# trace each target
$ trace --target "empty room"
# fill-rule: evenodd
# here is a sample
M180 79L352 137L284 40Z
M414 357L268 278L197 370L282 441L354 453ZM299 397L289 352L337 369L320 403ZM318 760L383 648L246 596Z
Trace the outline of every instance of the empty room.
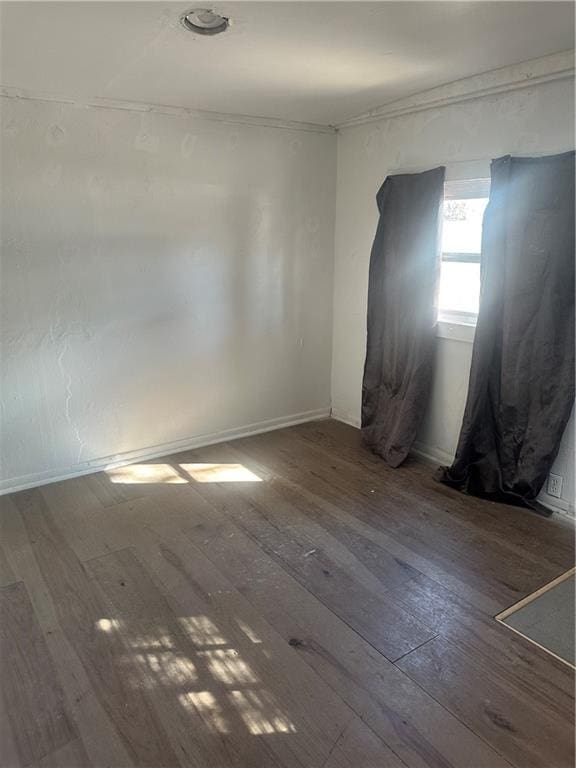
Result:
M575 657L575 3L562 1L232 2L0 1L0 768L573 768Z

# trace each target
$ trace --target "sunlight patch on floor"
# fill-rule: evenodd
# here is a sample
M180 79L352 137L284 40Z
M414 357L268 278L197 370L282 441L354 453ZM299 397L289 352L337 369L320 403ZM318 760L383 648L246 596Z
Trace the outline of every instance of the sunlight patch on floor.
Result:
M198 674L195 666L190 659L180 654L170 651L163 651L154 653L141 653L135 655L135 659L140 663L146 665L155 678L165 684L174 684L183 685L196 682L198 679Z
M105 471L112 483L130 484L153 483L183 484L189 482L180 475L176 469L167 464L134 464L126 466L107 470Z
M231 648L208 650L199 652L199 656L205 660L207 668L215 680L228 685L237 684L253 684L259 682L257 678L250 667L240 657L237 651Z
M121 627L121 623L118 619L101 618L96 622L96 626L99 630L103 632L110 633L115 630L119 629Z
M272 697L264 692L259 692L252 690L235 690L230 692L230 697L249 731L252 735L263 735L277 733L295 733L296 729L292 722L282 713L278 709Z
M178 699L181 705L187 710L192 712L195 711L200 715L204 723L211 732L221 734L226 734L231 731L223 715L221 707L213 694L209 691L191 691L186 693L179 695Z
M235 620L241 630L253 643L257 644L261 644L262 640L252 628L240 619Z
M179 466L197 482L203 483L236 482L261 482L262 479L242 464L230 463L186 463Z
M204 647L211 646L226 645L227 641L222 635L217 627L207 616L199 615L200 616L179 617L178 621L186 633L195 645Z
M104 617L95 622L96 629L105 635L122 634L125 649L131 649L116 660L124 668L132 686L141 690L153 691L160 688L167 692L174 691L180 705L192 715L198 716L209 732L220 735L229 734L239 726L255 736L296 733L296 728L291 720L282 710L275 696L261 687L261 681L251 666L243 659L240 651L233 647L213 621L205 615L177 617L178 626L172 631L160 622L142 633L123 620ZM246 638L259 645L262 641L247 624L236 617L235 622ZM259 648L257 653L269 657L263 648ZM211 680L215 688L214 692L206 689L211 687ZM179 648L178 637L184 644Z

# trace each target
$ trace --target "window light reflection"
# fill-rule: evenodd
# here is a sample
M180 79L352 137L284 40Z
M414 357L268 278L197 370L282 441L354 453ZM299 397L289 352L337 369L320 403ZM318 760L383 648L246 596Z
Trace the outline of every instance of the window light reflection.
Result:
M132 484L149 483L157 483L180 484L189 482L185 478L181 477L177 470L168 464L134 464L126 466L107 470L105 470L112 483Z
M228 642L222 635L217 627L207 616L199 615L200 616L181 617L177 619L184 630L195 644L199 646L213 646L224 645Z
M259 682L257 678L250 667L240 657L238 653L235 649L226 648L199 652L199 656L205 660L207 668L215 679L227 685L236 684L251 684Z
M190 464L180 464L180 467L192 477L197 482L204 483L217 482L262 482L261 478L242 464L234 463L192 463Z
M215 733L224 734L229 733L230 729L223 715L221 708L213 694L208 691L190 691L178 697L180 704L189 711L196 711L201 717L203 721L211 732Z
M236 690L230 692L230 699L238 711L250 733L254 735L263 735L275 733L295 733L296 729L292 722L282 713L278 709L272 697L263 691L246 690L242 691Z

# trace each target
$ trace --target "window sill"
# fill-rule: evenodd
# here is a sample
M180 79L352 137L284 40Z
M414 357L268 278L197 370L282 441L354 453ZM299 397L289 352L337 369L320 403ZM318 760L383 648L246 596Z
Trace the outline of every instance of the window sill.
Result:
M473 343L476 326L476 322L472 318L468 319L459 318L455 319L444 316L438 319L436 333L437 337L467 343Z

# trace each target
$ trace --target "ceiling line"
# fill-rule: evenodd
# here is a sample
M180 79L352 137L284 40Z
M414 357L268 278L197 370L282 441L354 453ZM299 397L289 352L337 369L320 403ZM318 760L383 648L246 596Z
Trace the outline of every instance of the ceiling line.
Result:
M336 128L340 130L431 109L438 108L535 86L545 83L574 77L574 51L564 51L559 53L496 69L429 89L409 97L398 99L336 124Z
M267 117L215 112L147 103L105 98L75 98L28 90L15 87L0 85L0 97L9 99L39 101L61 104L66 104L76 107L91 109L114 109L140 113L155 114L192 119L271 128L327 134L335 134L336 130L335 126L297 121L291 121Z
M78 107L113 109L235 124L328 134L334 134L344 129L432 109L444 107L532 87L550 82L574 78L574 51L565 51L501 68L451 82L386 104L334 125L289 121L275 118L228 113L222 113L141 102L103 98L74 98L0 85L0 97L7 98L67 104Z

